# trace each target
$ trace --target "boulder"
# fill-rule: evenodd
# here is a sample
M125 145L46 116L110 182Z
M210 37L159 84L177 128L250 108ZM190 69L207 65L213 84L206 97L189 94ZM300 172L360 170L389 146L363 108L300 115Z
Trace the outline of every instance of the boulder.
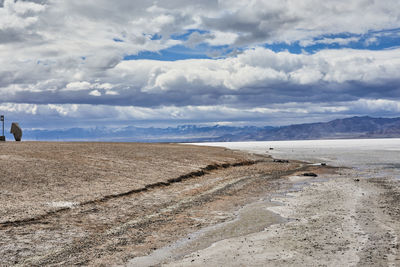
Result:
M22 135L22 131L18 123L13 122L11 126L10 134L11 132L14 135L15 141L21 141Z

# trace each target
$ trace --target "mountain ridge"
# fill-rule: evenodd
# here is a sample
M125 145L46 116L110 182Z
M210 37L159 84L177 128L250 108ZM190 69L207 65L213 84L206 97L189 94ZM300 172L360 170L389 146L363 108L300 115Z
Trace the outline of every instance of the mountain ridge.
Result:
M364 138L391 138L400 137L400 117L396 118L375 118L367 116L357 117L337 119L327 122L323 122L300 124L296 124L274 128L270 131L258 131L250 135L241 137L237 136L222 136L219 141L240 141L251 140L256 141L301 140L324 139Z
M132 126L128 126L117 128L98 127L94 128L76 128L49 130L24 130L24 140L29 140L52 141L56 140L71 141L115 141L138 142L192 142L257 141L290 140L331 139L358 138L391 138L400 137L400 117L392 118L377 118L366 116L356 116L349 118L337 119L327 122L321 122L289 125L277 127L267 126L262 127L252 126L233 126L217 125L209 126L187 125L182 125L175 127L160 128L152 127L145 128Z

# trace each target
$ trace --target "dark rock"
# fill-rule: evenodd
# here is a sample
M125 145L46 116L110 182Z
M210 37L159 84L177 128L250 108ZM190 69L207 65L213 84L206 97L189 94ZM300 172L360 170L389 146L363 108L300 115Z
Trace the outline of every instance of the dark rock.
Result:
M317 177L318 175L314 173L310 172L308 173L303 173L303 176Z
M282 163L289 163L289 161L287 160L278 159L274 159L273 162Z
M353 180L356 182L359 182L361 180L357 178Z

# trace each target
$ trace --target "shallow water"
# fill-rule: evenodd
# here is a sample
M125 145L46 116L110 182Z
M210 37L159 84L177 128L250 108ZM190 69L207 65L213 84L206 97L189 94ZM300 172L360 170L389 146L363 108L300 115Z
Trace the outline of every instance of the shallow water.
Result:
M291 159L307 161L314 163L322 162L339 167L352 167L359 171L359 174L368 177L392 177L400 180L400 139L345 139L343 140L315 140L293 141L269 141L247 142L230 142L208 143L202 143L197 145L204 145L224 147L232 149L236 149L261 154L267 154L271 155L275 158Z

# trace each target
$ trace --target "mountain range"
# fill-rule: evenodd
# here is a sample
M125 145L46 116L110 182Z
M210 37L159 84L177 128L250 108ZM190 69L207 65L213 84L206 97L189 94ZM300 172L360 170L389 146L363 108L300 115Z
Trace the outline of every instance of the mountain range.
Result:
M268 140L301 140L324 139L364 138L391 138L400 137L400 118L374 118L366 116L364 117L354 117L342 119L337 119L332 121L316 123L300 124L278 127L272 129L266 130L261 129L246 135L228 135L220 137L220 141L238 141L253 140L257 141Z
M266 127L246 126L242 127L217 125L213 126L206 126L186 125L174 127L162 128L151 127L147 128L131 126L116 128L103 127L89 128L76 128L53 130L24 130L23 137L24 140L54 141L58 140L67 141L100 141L143 142L204 142L209 141L213 142L232 141L256 141L279 140L299 140L322 139L365 138L391 138L400 137L400 117L396 118L374 118L366 116L364 117L354 117L334 120L327 122L299 124L278 127L264 126Z

